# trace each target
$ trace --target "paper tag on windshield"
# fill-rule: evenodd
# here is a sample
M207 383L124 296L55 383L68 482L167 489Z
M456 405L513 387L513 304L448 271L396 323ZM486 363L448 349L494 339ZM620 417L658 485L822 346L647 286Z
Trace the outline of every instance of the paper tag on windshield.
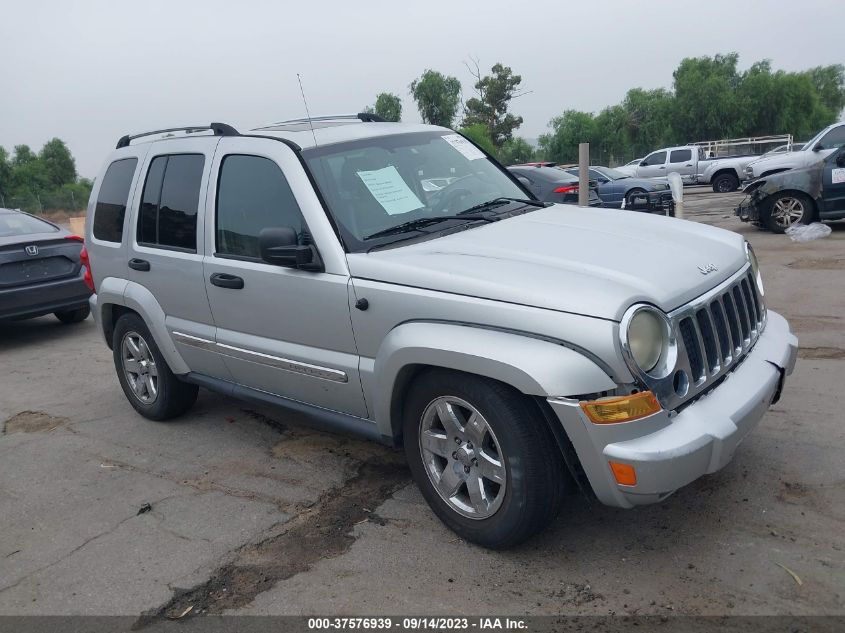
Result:
M465 138L458 134L450 134L441 136L443 139L469 160L475 160L485 158L485 154Z
M832 170L832 184L836 184L845 183L845 168L838 168Z
M394 166L389 166L382 169L369 171L360 171L356 173L373 196L389 215L399 215L425 206L408 186Z

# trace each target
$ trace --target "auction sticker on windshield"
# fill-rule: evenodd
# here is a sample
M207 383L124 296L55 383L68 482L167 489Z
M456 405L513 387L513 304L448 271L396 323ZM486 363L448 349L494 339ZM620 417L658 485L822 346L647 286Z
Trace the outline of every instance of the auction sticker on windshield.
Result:
M845 168L832 169L832 184L836 184L845 183Z
M391 165L381 169L369 171L362 171L356 172L371 194L389 215L399 215L425 206L408 186L395 167Z
M464 137L458 134L450 134L441 136L443 139L469 160L475 160L485 158L484 153Z

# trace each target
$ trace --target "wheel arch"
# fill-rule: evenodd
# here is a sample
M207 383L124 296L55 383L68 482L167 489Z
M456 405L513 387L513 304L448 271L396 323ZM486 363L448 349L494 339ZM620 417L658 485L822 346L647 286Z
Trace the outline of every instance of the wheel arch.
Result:
M527 396L543 398L553 396L596 393L615 389L616 385L607 372L594 361L578 351L555 342L533 338L525 335L462 324L423 322L410 322L398 326L387 335L380 348L374 366L376 388L374 395L374 416L381 433L401 443L403 402L416 377L422 372L431 369L447 369L485 377L510 386Z

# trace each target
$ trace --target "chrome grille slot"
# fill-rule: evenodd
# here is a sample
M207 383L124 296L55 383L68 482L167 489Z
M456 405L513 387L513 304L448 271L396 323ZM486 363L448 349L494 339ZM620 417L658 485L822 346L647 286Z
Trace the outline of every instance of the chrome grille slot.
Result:
M668 314L677 350L677 359L673 368L658 377L643 373L637 375L657 397L666 409L675 409L703 394L727 373L735 368L750 351L765 327L766 311L762 295L758 292L755 279L749 273L751 265L746 265L743 269L709 292ZM685 372L688 381L676 380L678 372Z
M700 339L703 344L705 358L709 373L714 374L720 369L718 344L713 330L709 308L705 308L696 312L696 317L698 324L698 328L700 335Z

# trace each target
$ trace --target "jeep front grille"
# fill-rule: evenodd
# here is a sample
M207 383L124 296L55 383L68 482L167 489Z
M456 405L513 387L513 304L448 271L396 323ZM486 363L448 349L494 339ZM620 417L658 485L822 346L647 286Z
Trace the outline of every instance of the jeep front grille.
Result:
M746 267L721 285L668 315L677 345L677 361L673 371L659 379L642 373L641 378L655 394L666 409L675 409L705 392L740 362L752 348L765 327L766 312L762 297L758 293L750 266Z

